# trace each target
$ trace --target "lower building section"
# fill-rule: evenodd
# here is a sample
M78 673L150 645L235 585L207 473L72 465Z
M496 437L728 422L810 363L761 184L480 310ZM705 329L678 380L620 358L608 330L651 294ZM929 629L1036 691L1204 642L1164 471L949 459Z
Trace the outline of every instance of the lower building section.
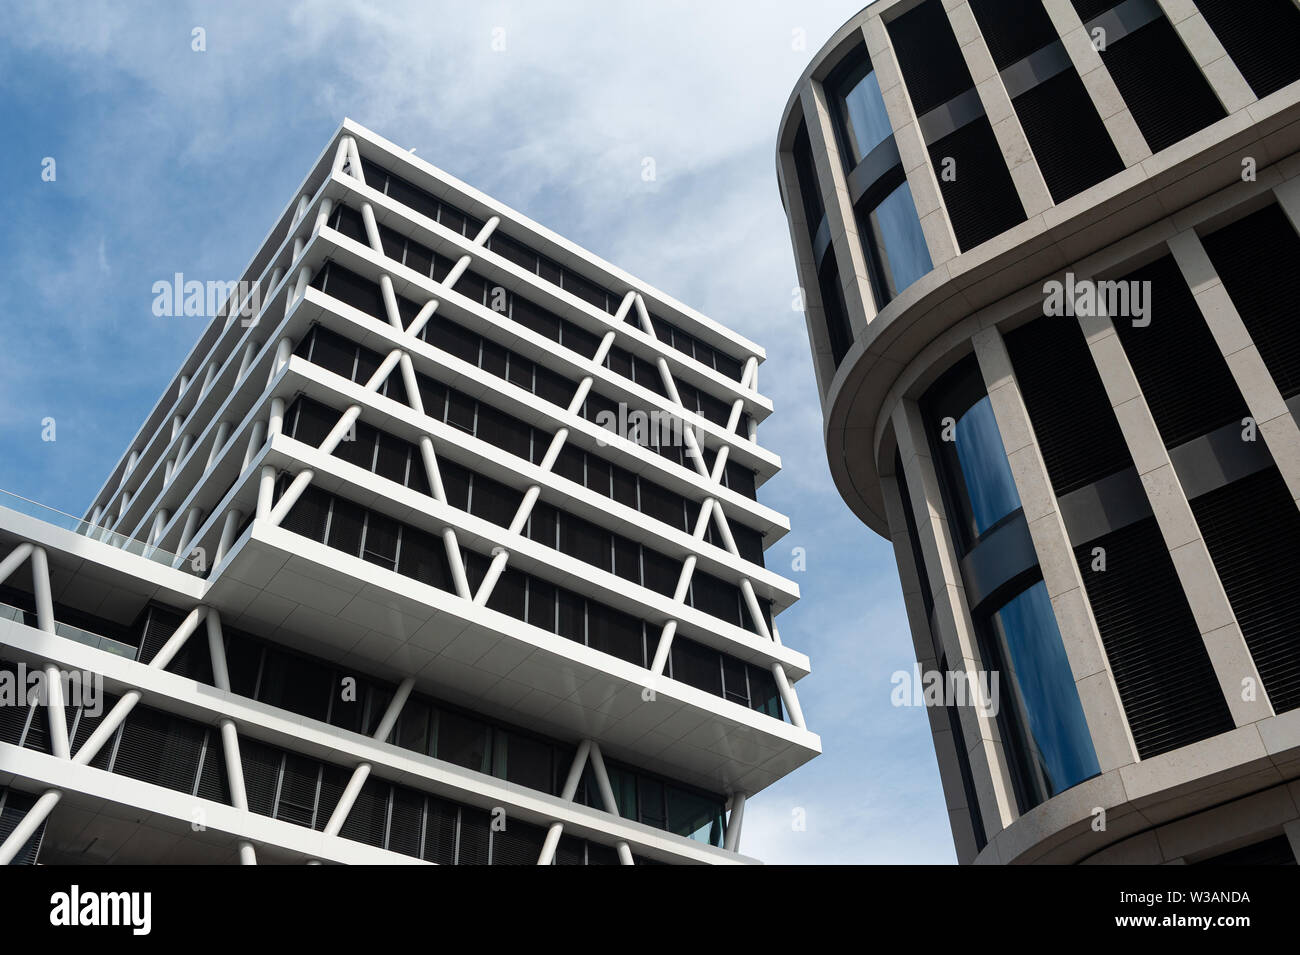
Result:
M449 865L722 863L754 861L736 853L744 795L712 792L642 767L603 750L599 738L554 736L429 695L410 677L395 681L279 644L223 621L217 607L185 608L203 582L177 570L157 574L145 559L90 541L91 554L115 554L103 564L84 559L85 538L42 526L32 540L6 533L0 598L0 861L14 863L420 862ZM721 679L750 685L744 664L729 668L711 651ZM749 696L732 693L716 705L748 707ZM13 514L19 536L36 526Z

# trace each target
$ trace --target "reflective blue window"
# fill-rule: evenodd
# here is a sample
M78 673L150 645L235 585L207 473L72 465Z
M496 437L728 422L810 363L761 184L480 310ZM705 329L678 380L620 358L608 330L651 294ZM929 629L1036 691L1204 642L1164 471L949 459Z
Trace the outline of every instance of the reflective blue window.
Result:
M970 407L956 422L954 443L976 538L1004 517L1021 506L989 397L985 396Z
M993 643L986 666L999 668L999 723L1008 742L1019 784L1022 811L1101 772L1045 585L1041 580L1003 605L990 618L989 635Z
M878 297L884 299L876 304L880 307L933 268L909 186L904 180L869 212L867 216L876 263Z
M867 156L873 148L893 134L876 76L873 70L852 78L845 85L845 91L839 100L845 136L850 153L849 164L850 169ZM864 69L870 69L868 64Z

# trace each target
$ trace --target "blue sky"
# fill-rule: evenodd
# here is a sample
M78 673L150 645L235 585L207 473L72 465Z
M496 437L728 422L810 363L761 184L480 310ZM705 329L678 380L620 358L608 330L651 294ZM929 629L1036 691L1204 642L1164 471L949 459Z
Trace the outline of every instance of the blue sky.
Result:
M890 706L890 674L911 668L913 657L891 549L852 516L830 483L803 316L791 306L795 272L774 172L773 143L781 111L796 79L816 50L862 1L795 3L386 3L380 11L352 2L88 5L55 2L9 5L0 51L6 197L0 251L8 273L0 288L0 487L75 514L83 510L200 333L202 319L153 317L151 284L179 272L199 280L236 278L343 116L352 118L765 346L760 385L777 406L759 439L782 456L785 470L759 492L766 503L790 515L792 533L767 553L768 564L799 581L804 599L779 619L783 641L811 655L814 674L797 685L809 725L822 736L825 755L749 802L743 849L771 862L952 862L954 856L924 709ZM791 572L791 547L807 550L807 570ZM191 50L193 28L206 30L206 52ZM56 441L42 441L42 418L56 420ZM40 178L45 156L57 162L54 183ZM645 157L654 158L656 180L641 178ZM803 832L790 824L796 809L808 820Z

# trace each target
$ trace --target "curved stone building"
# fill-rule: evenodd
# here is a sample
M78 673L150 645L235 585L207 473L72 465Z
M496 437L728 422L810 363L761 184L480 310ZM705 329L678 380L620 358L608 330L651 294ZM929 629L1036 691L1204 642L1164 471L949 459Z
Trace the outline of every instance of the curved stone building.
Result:
M881 0L848 21L816 56L792 93L780 124L776 165L805 301L831 470L842 498L869 528L892 539L920 669L949 675L949 688L997 675L996 705L964 705L954 693L928 712L958 856L962 862L1295 862L1300 840L1300 430L1300 336L1293 330L1300 280L1300 8L1291 0Z

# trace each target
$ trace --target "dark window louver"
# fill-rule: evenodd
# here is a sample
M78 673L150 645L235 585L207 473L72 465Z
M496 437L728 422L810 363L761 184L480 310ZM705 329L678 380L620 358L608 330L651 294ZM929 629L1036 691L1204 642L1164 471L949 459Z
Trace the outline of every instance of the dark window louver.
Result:
M1227 114L1174 28L1165 17L1161 16L1136 31L1117 40L1101 52L1102 59L1152 151L1157 152L1224 118Z
M1291 0L1195 0L1197 6L1233 61L1258 97L1263 97L1282 88L1300 77L1300 12Z
M306 827L313 826L318 789L320 764L309 758L287 753L283 763L281 781L275 809L275 818Z
M1124 165L1078 74L1072 69L1067 69L1016 97L1012 102L1054 202L1059 203L1122 171Z
M457 856L457 865L490 865L491 815L480 810L462 807L460 814L460 821Z
M281 752L273 747L245 738L240 745L241 764L245 782L247 800L250 811L266 816L271 816L278 787L282 758Z
M890 23L887 27L915 113L919 116L945 103L974 85L941 0L927 0Z
M1041 0L971 0L970 6L989 49L995 66L1000 70L1015 63L1046 45L1055 42L1060 38Z
M1073 5L1081 18L1085 23L1117 5L1122 0L1072 0Z
M101 712L92 717L83 708L71 732L70 748L75 755L90 737L117 703L119 698L106 693L103 699ZM120 730L104 744L90 764L93 768L107 770L115 747L115 738L120 735ZM0 716L2 716L5 708L0 708Z
M144 706L137 706L128 717L122 729L113 764L113 772L187 794L194 793L206 732L206 727Z
M1155 518L1148 518L1075 548L1075 555L1140 758L1146 759L1233 729L1233 721ZM1105 571L1092 571L1096 547L1105 548Z
M1131 319L1115 318L1114 325L1166 447L1171 448L1247 416L1247 407L1211 332L1173 256L1165 256L1122 279L1133 282L1151 282L1150 325L1135 328Z
M342 837L380 848L384 847L387 821L387 809L390 785L372 777L367 779L360 792L340 831Z
M513 819L506 819L505 828L492 832L492 865L536 865L546 833L544 828Z
M231 802L220 733L214 727L207 732L196 794L200 798L226 804Z
M1040 317L1008 334L1005 339L1017 380L1054 489L1060 496L1132 465L1127 447L1081 330L1073 317Z
M0 843L4 842L25 817L36 801L34 796L11 789L0 788ZM47 823L42 823L11 861L10 865L36 865Z
M429 796L426 801L425 828L422 858L426 861L441 865L451 865L455 863L456 837L458 809L455 805Z
M1023 222L1027 217L987 117L980 117L931 144L927 149L936 171L945 168L945 160L952 160L955 176L949 180L940 175L940 189L960 250L965 252Z
M145 610L141 627L139 658L140 662L150 663L185 619L183 614L153 603ZM200 639L190 638L166 667L169 672L210 684L212 680L211 658L206 642L200 633Z
M562 835L557 847L555 858L555 865L586 865L586 845L584 840L575 837Z
M22 744L27 728L31 714L32 707L27 705L15 705L13 706L0 706L0 742L18 746ZM8 661L0 661L0 671L11 675L7 679L16 679L16 665Z
M1279 713L1300 707L1300 554L1300 513L1277 468L1270 467L1192 500L1192 508L1227 596L1275 711Z
M1204 237L1203 244L1236 309L1239 313L1267 368L1285 399L1300 392L1300 337L1295 330L1296 303L1300 300L1300 238L1279 205L1272 204Z
M423 832L424 796L415 790L394 786L390 812L388 842L387 848L392 851L416 858L421 857L421 843Z

